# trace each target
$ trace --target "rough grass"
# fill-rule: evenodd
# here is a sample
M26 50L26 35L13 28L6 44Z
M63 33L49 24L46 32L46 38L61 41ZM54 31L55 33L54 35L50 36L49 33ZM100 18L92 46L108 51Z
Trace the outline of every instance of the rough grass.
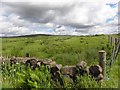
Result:
M77 63L81 60L84 60L89 63L92 62L92 63L97 61L98 59L98 51L102 49L104 49L108 52L110 51L107 49L111 49L110 45L109 47L109 44L107 48L108 41L107 36L93 36L83 37L60 36L37 36L35 37L28 37L10 38L3 38L2 41L2 52L3 56L20 56L24 57L26 53L29 53L31 57L42 58L50 58L54 59L57 63L62 63L60 64L67 65L65 64L72 65Z
M43 58L50 58L63 65L74 65L80 61L83 60L87 62L89 64L87 65L98 64L98 51L102 49L106 51L107 53L107 72L109 69L109 65L108 67L110 56L111 58L111 48L112 48L108 43L108 36L106 35L99 35L97 36L83 36L79 37L75 36L43 36L27 37L9 38L3 38L2 41L2 55L5 56L18 56L25 57L25 54L28 53L30 54L30 57ZM120 55L119 54L117 59L113 64L113 68L112 66L111 72L106 76L110 79L103 82L101 87L104 88L117 88L118 86L118 60L120 59ZM89 85L89 81L88 78L85 77L83 81L85 81L84 83L87 83L83 87L87 87L89 88L93 84ZM3 85L3 87L10 86L8 81L4 81L6 82ZM80 86L79 82L76 87L80 88ZM70 87L69 86L70 85L64 84L67 85L66 87ZM88 82L86 82L87 79L88 81Z

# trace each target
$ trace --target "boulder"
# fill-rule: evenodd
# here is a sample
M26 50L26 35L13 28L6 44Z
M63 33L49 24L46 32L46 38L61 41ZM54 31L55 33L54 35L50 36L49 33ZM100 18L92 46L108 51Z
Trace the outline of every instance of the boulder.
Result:
M45 65L47 65L51 63L53 61L50 59L46 59L42 60L42 63Z
M48 66L52 66L56 64L56 62L51 60L52 59L47 59L49 60L43 60L41 63L46 66L47 65Z
M75 66L65 66L63 67L62 67L60 71L61 71L61 74L65 75L69 75L73 77L74 76L76 75L76 70L77 70Z
M81 69L82 69L86 68L87 64L85 61L83 61L79 62L76 66L77 67Z
M56 65L56 62L54 61L53 60L50 64L50 66L52 66Z
M53 72L55 73L51 76L53 80L57 80L61 78L61 74L60 71L55 71L57 72Z
M59 79L61 75L60 71L56 71L54 76L58 79L58 77Z
M17 63L17 61L16 57L12 56L14 57L10 58L10 64L12 67L12 65Z
M25 64L27 60L31 59L26 57L22 59L20 63L23 64Z
M60 64L56 64L52 66L51 69L51 73L54 74L55 72L60 71L60 70L62 67L62 65Z
M88 74L89 72L87 65L88 64L84 61L82 61L77 64L76 65L76 66L78 70L78 74L81 75Z
M34 69L37 67L37 60L35 59L29 59L24 63L28 66L29 64L31 68Z
M63 75L63 79L65 83L73 84L73 82L74 82L72 78L71 79L69 75Z
M101 74L103 71L102 67L99 65L97 65L97 66L99 70Z
M42 64L42 62L41 61L37 61L37 65L39 68Z
M102 80L104 78L103 75L104 74L99 74L96 79L98 80Z
M60 83L60 85L63 85L63 80L62 80L60 71L58 71L54 72L54 73L51 77L51 79L55 81Z
M102 67L99 65L93 65L95 66L91 66L89 69L90 76L91 75L94 77L98 77L100 73L101 75L102 71Z
M22 57L16 57L16 58L18 62L19 63L23 64L24 62L24 58Z
M84 69L84 73L83 71L82 75L87 74L88 76L89 72L89 66L88 66Z
M59 70L62 68L62 64L56 64L55 67Z

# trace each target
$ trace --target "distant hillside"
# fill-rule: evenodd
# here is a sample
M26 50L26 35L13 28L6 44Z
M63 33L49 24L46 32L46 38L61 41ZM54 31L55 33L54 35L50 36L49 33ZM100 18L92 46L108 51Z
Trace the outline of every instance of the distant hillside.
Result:
M52 36L49 34L33 34L29 35L25 35L15 36L4 36L0 37L1 38L10 38L23 37L29 37L42 36Z
M31 34L29 35L25 35L13 36L0 36L0 38L11 38L24 37L30 37L43 36L100 36L103 35L101 36L105 35L109 35L107 34L101 34L89 35L58 35L46 34ZM109 34L112 35L119 35L120 37L120 33L118 34Z

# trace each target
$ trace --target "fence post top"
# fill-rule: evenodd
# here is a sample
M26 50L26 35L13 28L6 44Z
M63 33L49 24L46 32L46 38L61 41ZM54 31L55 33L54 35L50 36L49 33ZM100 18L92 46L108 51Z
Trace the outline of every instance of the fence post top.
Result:
M104 50L100 50L99 53L105 53L105 51Z

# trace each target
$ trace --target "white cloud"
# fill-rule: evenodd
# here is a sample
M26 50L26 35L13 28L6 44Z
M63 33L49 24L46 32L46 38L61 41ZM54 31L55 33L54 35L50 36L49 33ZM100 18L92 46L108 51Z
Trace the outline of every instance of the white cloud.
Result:
M70 2L74 2L79 0L51 0L53 1L47 0L4 0L4 2L30 2L37 3L35 2L39 3L37 2L44 3L42 2L47 3L56 3L59 2L57 3L62 2L67 2L65 3ZM120 0L96 0L97 3L98 2L108 2L113 3L114 2L118 2ZM83 2L95 2L96 1L91 0L85 0L87 1L81 0L78 1Z
M20 16L14 15L15 14L8 16L9 23L10 22L11 22L16 26L17 26L21 27L26 26L26 27L30 25L31 23L23 19L20 19Z
M109 6L105 4L110 3L115 3L119 1L117 0L98 0L93 2L93 0L86 0L88 1L80 0L59 0L61 1L55 0L51 0L53 1L47 0L39 0L39 2L34 0L29 0L28 2L24 2L28 0L26 0L18 2L18 0L13 0L12 2L9 0L4 0L4 2L2 4L2 8L1 10L2 14L0 17L0 21L1 27L0 25L0 30L4 35L5 33L8 35L18 35L40 33L51 33L55 34L56 33L50 32L48 32L50 28L51 29L57 29L54 31L58 32L56 34L71 34L80 35L85 34L83 35L90 34L100 34L105 33L103 34L112 33L116 33L117 29L118 26L116 25L118 24L117 19L116 13L118 12L118 5L116 8L112 8ZM63 26L60 28L55 28L57 24ZM107 22L105 21L110 18L114 18L110 20L112 21Z

